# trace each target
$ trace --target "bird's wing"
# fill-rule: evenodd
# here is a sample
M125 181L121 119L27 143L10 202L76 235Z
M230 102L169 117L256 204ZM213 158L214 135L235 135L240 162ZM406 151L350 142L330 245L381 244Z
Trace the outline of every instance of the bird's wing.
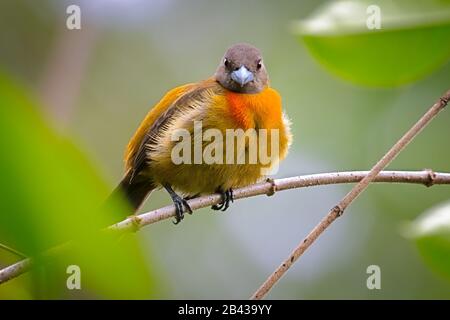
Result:
M142 141L144 140L147 133L156 121L166 110L170 108L177 99L182 95L191 89L192 85L188 84L173 89L166 93L162 99L149 111L144 119L130 140L128 144L125 152L124 159L126 166L126 172L133 168L136 156L141 150Z
M126 155L127 169L132 171L132 178L147 166L146 165L150 159L149 154L156 145L159 136L162 130L181 113L186 112L189 108L193 109L205 104L208 99L205 97L210 93L212 89L218 86L216 82L210 79L197 84L191 84L177 88L171 91L151 110L130 142Z

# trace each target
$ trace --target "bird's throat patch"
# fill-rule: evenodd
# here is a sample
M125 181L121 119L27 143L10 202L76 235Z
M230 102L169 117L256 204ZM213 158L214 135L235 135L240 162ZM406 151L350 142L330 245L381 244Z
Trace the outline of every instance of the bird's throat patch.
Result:
M230 112L233 119L241 129L246 129L258 127L267 128L271 128L271 122L278 119L281 112L281 100L278 94L273 89L267 88L258 94L251 94L237 93L229 91L225 94L229 107ZM263 119L264 124L258 123L260 119Z

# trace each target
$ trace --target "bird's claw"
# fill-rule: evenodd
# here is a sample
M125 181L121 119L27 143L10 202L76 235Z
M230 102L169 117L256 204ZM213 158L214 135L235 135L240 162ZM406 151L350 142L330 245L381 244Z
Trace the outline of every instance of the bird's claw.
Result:
M176 225L177 224L184 219L184 212L189 212L187 213L192 214L192 210L187 202L187 200L179 196L172 188L170 184L166 183L167 184L163 184L164 187L171 197L175 207L175 218L176 220L172 222Z
M219 210L223 211L227 210L230 205L230 203L234 201L233 191L231 188L227 190L220 192L222 197L222 201L218 204L213 205L211 208L214 210Z
M186 200L178 196L173 198L174 206L175 204L176 214L175 218L176 220L172 222L176 225L181 221L184 219L184 212L189 212L187 213L192 214L192 210Z

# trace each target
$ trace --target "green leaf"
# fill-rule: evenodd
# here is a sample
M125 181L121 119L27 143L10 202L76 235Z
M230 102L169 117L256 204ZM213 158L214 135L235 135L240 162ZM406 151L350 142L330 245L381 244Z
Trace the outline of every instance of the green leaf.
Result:
M307 47L313 56L321 64L331 73L356 84L380 87L390 87L409 83L427 76L450 60L450 0L390 0L366 1L346 0L329 2L306 20L295 23L293 30L298 37ZM373 16L373 11L367 9L371 4L380 7L381 29L368 29L367 24L367 19Z
M406 235L411 238L414 239L422 256L426 262L431 268L450 280L450 202L447 202L434 207L424 213L406 229Z
M12 85L7 78L0 74L0 146L1 150L0 167L0 241L35 258L37 265L33 270L38 290L43 296L53 298L70 297L74 295L91 296L106 298L147 298L151 293L153 286L153 280L140 251L135 235L129 235L122 237L107 235L98 231L117 220L117 216L126 217L129 209L117 199L104 203L111 189L100 176L85 155L81 153L71 140L56 133L45 121L34 104L24 95L23 91ZM81 292L74 292L67 289L66 280L68 276L66 270L69 265L78 265L81 269ZM56 245L64 243L72 239L69 248L44 260L41 254ZM5 297L5 293L0 285L0 295Z

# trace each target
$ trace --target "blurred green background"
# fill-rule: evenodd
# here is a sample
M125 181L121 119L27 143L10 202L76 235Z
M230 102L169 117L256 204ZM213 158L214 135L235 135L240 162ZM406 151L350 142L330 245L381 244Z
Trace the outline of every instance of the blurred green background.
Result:
M43 238L51 242L69 220L72 225L67 234L87 226L96 200L103 199L120 179L123 172L122 157L126 143L148 110L170 88L209 77L214 71L225 49L235 42L250 42L262 50L272 84L282 95L284 108L292 120L294 141L290 154L280 167L279 177L331 171L367 170L450 85L449 16L439 14L448 9L449 1L377 1L388 18L379 31L360 30L360 18L366 16L364 1L339 1L345 5L320 7L324 0L282 1L131 0L59 1L6 0L0 2L0 55L2 126L0 173L4 179L1 184L0 242L17 246L31 254L45 245L30 241ZM178 227L166 221L145 228L124 243L132 253L123 251L103 257L107 263L117 263L117 272L107 271L109 277L77 293L55 290L49 294L45 288L53 273L25 275L0 286L0 298L25 299L36 298L121 297L137 288L136 296L142 298L212 299L247 298L351 186L341 185L282 192L271 198L259 197L236 202L226 213L217 213L205 208L202 214L187 217ZM449 186L435 186L430 189L417 185L373 185L316 243L267 296L274 299L450 299L450 277L444 268L434 268L428 256L400 231L405 222L414 220L429 208L450 198ZM389 169L450 171L450 112L446 109L395 161ZM70 3L81 6L82 30L67 30L66 9ZM367 290L368 265L378 265L381 269L381 290ZM167 193L155 192L140 211L146 211L171 203ZM329 21L325 30L305 27L305 21ZM0 267L18 260L13 255L0 251ZM35 191L45 193L54 204L44 207ZM35 224L47 212L54 211L54 220ZM93 275L116 267L103 263ZM16 131L30 130L31 140L19 135ZM38 109L38 114L23 120L32 109ZM56 138L71 141L60 146ZM16 155L25 160L17 167ZM50 149L42 149L38 143L47 143ZM293 28L293 20L304 24ZM16 189L9 186L19 178ZM64 280L64 272L54 270ZM39 206L34 215L26 214ZM99 253L92 249L90 258Z

